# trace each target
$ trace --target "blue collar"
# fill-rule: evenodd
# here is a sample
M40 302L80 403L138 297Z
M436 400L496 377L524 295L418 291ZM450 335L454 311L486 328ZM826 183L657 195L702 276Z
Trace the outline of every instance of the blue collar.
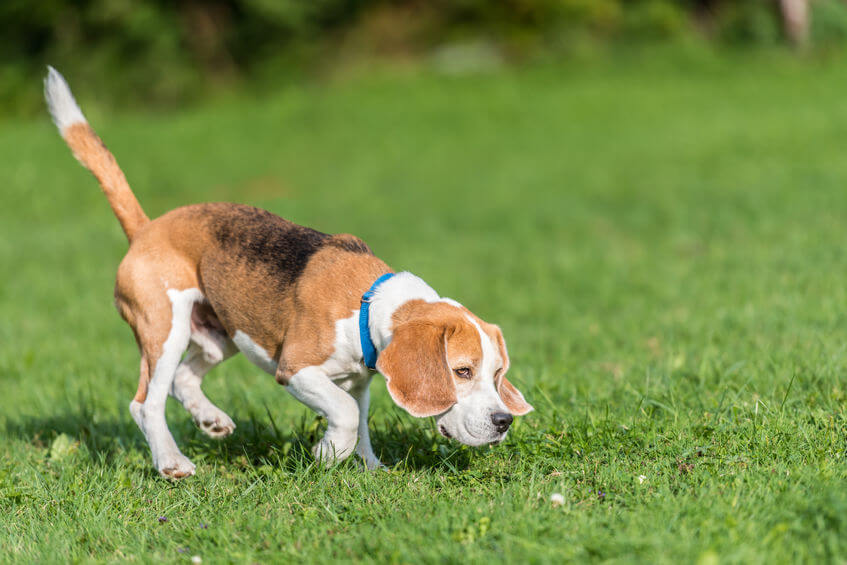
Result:
M373 283L368 291L364 293L361 299L361 304L359 318L360 341L363 354L363 359L367 368L372 369L376 369L377 355L376 348L371 337L369 325L369 309L371 301L377 289L380 285L394 276L394 273L386 273L380 277Z

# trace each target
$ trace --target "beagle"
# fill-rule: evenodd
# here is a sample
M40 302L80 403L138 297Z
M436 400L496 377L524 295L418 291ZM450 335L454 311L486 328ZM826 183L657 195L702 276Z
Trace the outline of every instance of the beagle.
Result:
M166 478L179 478L194 474L196 466L180 452L167 426L164 407L169 394L179 400L205 434L218 439L231 434L236 426L232 419L206 397L200 387L205 373L238 351L281 383L294 397L327 419L327 432L312 450L317 460L327 465L357 452L369 470L382 465L371 447L368 428L369 384L376 370L384 375L392 400L415 417L434 416L440 433L470 446L502 441L514 417L533 410L521 394L504 376L510 365L501 329L480 319L456 301L441 297L419 277L407 272L394 273L361 239L347 234L329 235L291 222L255 207L225 203L205 203L176 208L151 222L136 199L114 157L86 121L63 77L51 66L45 81L45 96L52 118L76 158L95 175L130 244L116 272L115 305L134 333L141 355L139 384L129 411L148 442L155 468Z

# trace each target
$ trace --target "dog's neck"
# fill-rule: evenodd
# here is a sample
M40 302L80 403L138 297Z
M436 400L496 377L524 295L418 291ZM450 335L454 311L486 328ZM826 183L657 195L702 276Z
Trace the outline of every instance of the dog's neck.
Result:
M420 278L408 272L401 272L379 286L372 298L369 313L369 326L372 339L378 353L387 347L393 337L393 315L398 308L409 301L419 299L428 302L434 302L442 299L437 292Z

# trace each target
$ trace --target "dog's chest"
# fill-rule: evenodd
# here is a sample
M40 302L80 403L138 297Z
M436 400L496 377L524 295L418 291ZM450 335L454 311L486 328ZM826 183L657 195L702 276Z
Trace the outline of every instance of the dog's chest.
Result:
M371 374L367 372L350 374L342 377L333 379L334 384L346 392L350 392L355 390L359 390L366 386L370 382Z
M337 320L335 324L335 337L332 353L322 366L326 374L339 386L346 390L355 387L356 383L364 379L369 378L372 373L364 364L359 332L359 312L355 311L348 317Z

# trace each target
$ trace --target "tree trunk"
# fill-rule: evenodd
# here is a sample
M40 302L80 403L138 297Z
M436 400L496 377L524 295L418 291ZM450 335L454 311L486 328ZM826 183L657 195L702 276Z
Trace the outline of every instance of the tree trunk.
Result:
M798 47L804 46L808 40L809 30L809 0L779 0L783 19L785 32L787 37L792 44Z

